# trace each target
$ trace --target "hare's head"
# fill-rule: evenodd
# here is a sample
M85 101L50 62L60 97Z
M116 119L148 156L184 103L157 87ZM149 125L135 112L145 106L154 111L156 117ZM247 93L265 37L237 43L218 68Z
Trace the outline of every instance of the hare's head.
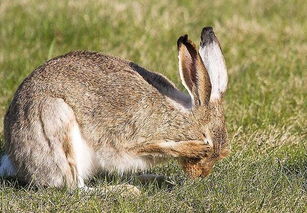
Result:
M226 66L219 42L211 27L204 27L201 33L201 39L199 51L196 50L196 46L189 40L187 35L182 36L177 40L179 59L179 68L180 74L183 84L190 94L192 101L192 106L191 113L200 134L202 134L206 142L212 146L212 152L208 153L208 155L201 159L183 159L183 166L185 170L191 177L206 176L210 173L211 169L216 161L226 156L228 152L227 145L227 133L225 123L223 108L223 95L226 91L228 78Z

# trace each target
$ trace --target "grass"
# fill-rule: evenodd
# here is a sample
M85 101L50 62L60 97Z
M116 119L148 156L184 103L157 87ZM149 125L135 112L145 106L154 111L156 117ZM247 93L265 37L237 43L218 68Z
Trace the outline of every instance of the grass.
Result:
M178 73L176 41L179 36L186 33L198 44L202 26L212 25L221 42L229 71L229 87L225 100L228 129L232 151L231 156L217 164L213 173L207 179L188 180L175 161L152 169L151 173L169 175L177 184L171 191L165 186L158 187L154 184L147 186L136 184L142 191L142 196L135 198L123 198L117 193L108 195L98 194L70 193L64 190L47 189L39 190L21 186L13 179L0 180L0 212L102 212L284 212L306 212L307 208L307 86L306 67L307 45L306 35L307 29L307 3L303 0L271 0L242 0L190 1L186 0L170 1L147 0L143 1L105 0L76 1L0 0L0 117L2 121L9 103L17 87L32 70L48 59L65 53L71 50L82 49L94 50L129 59L147 68L163 73L182 89ZM91 184L98 188L106 184L130 181L117 178L110 180L96 178ZM0 144L3 144L3 123L0 127Z

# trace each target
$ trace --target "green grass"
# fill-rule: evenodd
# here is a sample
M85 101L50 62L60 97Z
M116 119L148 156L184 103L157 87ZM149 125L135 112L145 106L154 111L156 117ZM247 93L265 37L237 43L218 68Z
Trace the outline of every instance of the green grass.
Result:
M177 184L172 190L154 185L144 186L136 184L142 191L142 196L135 198L123 198L117 193L106 195L100 194L70 193L64 190L47 189L39 190L21 186L13 179L0 181L0 211L17 212L95 211L130 212L307 212L307 206L307 67L307 12L307 4L305 0L255 0L251 1L239 0L191 1L187 0L169 1L126 1L120 0L60 1L0 0L0 116L1 120L17 87L32 70L48 59L65 53L71 50L82 49L94 50L126 58L152 70L163 73L182 89L178 73L176 41L179 36L186 33L198 44L202 26L212 25L221 42L229 71L229 88L226 95L225 102L228 130L232 152L230 156L216 165L214 172L207 179L188 180L175 162L171 162L153 169L149 173L164 174L172 178ZM109 181L97 178L91 184L95 187L99 188L106 184L129 181L116 179ZM0 144L3 144L3 123L0 127Z

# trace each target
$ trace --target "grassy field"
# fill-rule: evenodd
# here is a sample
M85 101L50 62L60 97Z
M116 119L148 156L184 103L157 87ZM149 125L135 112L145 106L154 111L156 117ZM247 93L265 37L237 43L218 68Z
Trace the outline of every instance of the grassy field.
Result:
M17 87L30 72L46 60L73 50L82 49L98 51L122 57L133 61L149 69L163 73L182 89L178 73L176 41L179 36L186 33L198 44L202 26L212 25L221 42L229 71L229 87L225 99L227 123L232 153L229 157L217 164L213 172L208 178L192 180L187 179L179 166L174 162L154 168L149 173L168 175L176 184L171 190L166 186L134 184L143 191L140 197L123 197L116 193L105 195L98 193L69 193L64 190L45 189L39 190L21 186L13 179L8 180L0 179L0 212L167 212L307 212L307 63L307 4L305 0L235 0L195 1L183 0L175 1L147 0L143 1L103 0L76 1L0 0L0 143L3 147L3 116ZM124 183L132 181L128 179L122 180L115 178L98 178L89 183L94 187L99 188L106 184Z

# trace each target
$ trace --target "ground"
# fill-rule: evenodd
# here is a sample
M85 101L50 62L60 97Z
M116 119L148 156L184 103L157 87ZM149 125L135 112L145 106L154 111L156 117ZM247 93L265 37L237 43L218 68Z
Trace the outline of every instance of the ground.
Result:
M187 33L198 44L201 28L209 25L213 27L221 43L227 63L229 75L229 88L225 96L225 106L231 150L230 156L216 165L213 173L206 179L188 180L175 161L157 167L148 172L169 176L177 184L172 188L153 184L145 186L135 183L142 191L142 195L138 197L122 197L117 192L106 195L99 193L86 193L52 189L36 190L30 187L20 185L13 179L0 179L0 211L5 212L102 212L285 212L306 212L307 193L307 83L306 70L307 42L306 38L307 26L307 3L303 0L238 0L192 1L186 0L172 1L144 0L146 1L100 0L78 1L0 0L0 117L2 121L9 103L17 87L30 72L46 60L73 50L81 49L92 50L129 59L147 68L164 74L183 90L178 73L178 65L176 41L179 36ZM108 178L99 177L88 184L99 189L104 185L130 182L129 177L122 181L118 177ZM0 143L3 148L3 125L1 121L0 130Z

